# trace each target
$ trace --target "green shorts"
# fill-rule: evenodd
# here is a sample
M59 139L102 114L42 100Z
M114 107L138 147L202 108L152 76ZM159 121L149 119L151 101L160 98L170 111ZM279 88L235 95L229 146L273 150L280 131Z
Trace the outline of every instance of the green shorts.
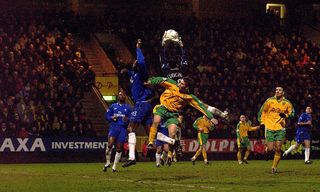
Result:
M243 137L240 141L240 138L237 139L238 148L246 148L251 147L251 145L248 137Z
M266 133L266 140L267 142L282 141L285 139L286 131L287 130L268 130L267 128Z
M206 145L206 144L208 140L209 134L207 133L202 133L198 132L198 141L199 145Z
M179 123L179 118L178 120L179 114L178 112L172 112L168 110L165 106L161 105L156 105L153 110L153 114L161 116L161 118L164 122L165 126L166 127L171 124L175 124L178 125Z

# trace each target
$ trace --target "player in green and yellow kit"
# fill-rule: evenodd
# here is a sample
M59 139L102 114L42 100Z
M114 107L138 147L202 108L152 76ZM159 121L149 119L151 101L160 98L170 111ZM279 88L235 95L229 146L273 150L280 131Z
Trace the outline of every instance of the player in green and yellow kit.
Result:
M277 172L277 167L281 158L281 147L283 142L285 138L286 130L285 128L286 124L286 119L290 119L294 117L295 112L291 102L284 97L284 91L282 87L276 87L275 96L268 98L262 106L260 110L258 115L258 119L260 123L260 127L266 129L265 135L267 143L267 152L275 151L275 153L273 162L272 167L272 172L273 174Z
M170 138L172 138L174 144L175 134L176 136L177 125L180 123L179 118L179 113L188 105L192 106L208 117L213 124L217 124L218 122L208 110L204 104L195 96L189 93L189 88L193 85L193 80L188 77L185 77L178 82L174 81L174 80L162 77L154 77L149 79L146 85L160 85L164 87L165 91L161 94L160 99L160 105L157 105L154 111L154 115L156 115L165 122L165 125L168 129ZM152 126L150 129L150 133L155 131L153 129L158 130ZM170 150L168 154L168 158L171 158Z
M196 158L202 153L203 158L206 165L209 164L207 158L206 148L206 144L208 140L209 134L210 131L214 130L214 125L206 116L202 116L195 120L195 121L193 124L193 126L198 132L197 136L198 138L199 147L195 154L191 159L191 160L194 166L195 164Z
M248 136L248 131L254 131L259 129L259 126L257 126L253 127L249 125L246 120L246 116L244 115L240 115L240 121L237 125L236 129L237 137L237 142L238 150L237 155L238 163L241 164L245 163L248 164L247 160L249 155L250 155L251 145ZM242 153L243 149L246 149L244 158L242 160Z

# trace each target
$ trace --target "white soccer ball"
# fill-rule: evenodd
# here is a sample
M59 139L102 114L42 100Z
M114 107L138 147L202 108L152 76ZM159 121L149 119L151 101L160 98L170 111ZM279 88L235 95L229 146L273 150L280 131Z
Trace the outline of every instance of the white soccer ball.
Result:
M168 42L172 42L180 44L178 43L181 42L181 38L178 33L179 32L174 31L176 30L170 29L166 31L165 31L163 36L162 39L162 46L165 46Z

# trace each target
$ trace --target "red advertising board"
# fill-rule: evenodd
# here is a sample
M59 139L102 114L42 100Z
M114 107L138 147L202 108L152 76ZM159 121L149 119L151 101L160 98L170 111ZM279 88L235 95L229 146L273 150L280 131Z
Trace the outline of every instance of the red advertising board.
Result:
M236 139L209 139L206 145L206 148L208 153L213 152L224 152L228 153L237 151L237 146ZM183 148L183 152L195 152L199 148L199 144L197 140L195 139L185 139L181 141ZM264 141L262 140L250 140L252 150L259 153L263 153L264 147Z

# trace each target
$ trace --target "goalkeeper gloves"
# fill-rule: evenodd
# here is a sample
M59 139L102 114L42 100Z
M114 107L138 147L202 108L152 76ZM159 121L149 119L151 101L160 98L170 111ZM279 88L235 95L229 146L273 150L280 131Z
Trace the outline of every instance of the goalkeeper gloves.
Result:
M228 119L228 111L223 111L225 112L221 113L221 117L227 119Z

